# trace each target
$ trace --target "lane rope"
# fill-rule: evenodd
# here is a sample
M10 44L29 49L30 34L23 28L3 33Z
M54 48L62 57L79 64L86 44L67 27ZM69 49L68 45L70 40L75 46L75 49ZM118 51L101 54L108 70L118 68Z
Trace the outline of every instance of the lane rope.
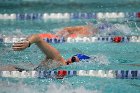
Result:
M102 12L97 12L99 13L19 13L15 14L17 13L7 14L9 13L0 14L0 19L5 20L9 19L12 20L35 20L42 19L40 20L56 19L60 19L58 20L63 19L116 19L131 18L140 18L140 12L104 12L106 13Z
M18 78L47 78L59 76L60 77L76 76L92 77L108 78L126 79L140 79L140 70L77 70L79 71L71 70L70 71L64 70L59 70L57 71L21 71L23 72L15 71L0 71L0 77Z
M116 43L120 43L135 42L140 42L140 36L101 36L99 37L85 37L79 38L81 37L73 38L69 37L66 39L62 37L60 39L56 38L44 38L44 42L45 41L49 43L65 43L63 42L72 43L76 43L81 42L85 43L87 42L91 43L96 42L103 42ZM12 37L0 37L0 43L13 43L26 39L25 37L14 37L10 36Z

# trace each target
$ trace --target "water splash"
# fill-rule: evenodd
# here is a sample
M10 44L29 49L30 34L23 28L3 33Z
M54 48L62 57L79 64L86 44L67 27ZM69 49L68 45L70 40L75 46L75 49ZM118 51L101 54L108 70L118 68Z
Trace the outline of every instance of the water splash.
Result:
M0 84L0 92L3 93L37 93L39 92L35 92L37 91L28 87L30 86L27 86L24 84L20 82L21 83L12 83L8 81L8 82L1 81Z
M97 90L88 90L83 87L75 88L75 89L68 87L67 86L67 85L56 86L56 84L50 84L48 87L48 91L45 93L102 93Z
M137 30L140 31L140 26L139 28L136 22L134 24Z
M64 84L66 85L60 85L53 83L50 84L46 86L47 85L42 85L44 86L36 84L32 85L23 84L22 82L16 83L7 82L1 81L0 84L0 90L1 90L0 92L3 93L81 93L79 92L84 93L102 93L101 91L95 90L91 90L85 89L84 87L72 88L71 86ZM43 88L45 89L40 89Z
M21 30L22 29L17 29L12 33L15 35L20 36L24 35Z
M132 33L131 31L133 30L126 24L122 25L123 24L114 24L113 27L114 31L117 31L125 35L128 35Z
M4 38L5 36L10 37L15 37L13 36L18 37L25 37L25 34L22 33L21 29L17 29L13 30L5 30L1 31L1 34Z
M98 34L103 35L127 35L134 34L132 32L132 28L128 26L130 25L128 24L117 24L119 23L115 24L112 24L108 22L104 21L105 22L98 22L97 25L96 25L99 31L98 30Z
M108 64L110 63L108 59L105 55L101 54L96 54L98 55L93 55L95 56L91 57L91 61L93 57L93 60L99 64L109 65Z

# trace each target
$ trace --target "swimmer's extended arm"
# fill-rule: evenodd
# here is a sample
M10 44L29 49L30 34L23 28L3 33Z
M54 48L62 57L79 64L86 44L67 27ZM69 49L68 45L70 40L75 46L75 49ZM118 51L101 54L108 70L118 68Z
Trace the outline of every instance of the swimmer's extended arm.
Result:
M72 27L66 27L62 30L58 31L55 35L62 37L63 35L63 37L67 37L72 34L76 34L84 30L88 31L87 28L88 30L87 26L76 26Z
M53 59L51 60L62 61L60 62L65 63L65 62L63 58L60 54L58 50L53 47L48 43L46 42L41 38L40 38L38 34L33 34L35 35L31 35L31 36L27 38L27 41L23 42L24 41L16 43L13 45L13 50L16 51L20 51L25 49L30 45L28 44L32 44L35 43L42 51L45 55L46 55L47 59Z
M84 36L89 36L97 33L97 29L92 26L86 25L88 26L82 26L68 27L64 28L64 30L68 32L70 34L78 34Z
M97 29L90 25L85 25L81 26L77 26L69 27L65 27L64 29L57 32L56 35L62 37L60 36L67 37L71 35L74 34L81 36L89 36L97 33Z
M81 31L89 28L86 26L77 26L73 27L67 27L63 29L67 31L72 34L73 34L73 32L77 31Z

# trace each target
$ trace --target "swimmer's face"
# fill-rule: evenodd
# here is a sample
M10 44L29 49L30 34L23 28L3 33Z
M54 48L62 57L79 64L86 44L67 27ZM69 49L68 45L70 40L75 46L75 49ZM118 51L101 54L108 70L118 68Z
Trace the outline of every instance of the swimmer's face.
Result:
M75 62L79 62L80 61L78 57L76 56L74 56L66 60L67 65L72 63Z

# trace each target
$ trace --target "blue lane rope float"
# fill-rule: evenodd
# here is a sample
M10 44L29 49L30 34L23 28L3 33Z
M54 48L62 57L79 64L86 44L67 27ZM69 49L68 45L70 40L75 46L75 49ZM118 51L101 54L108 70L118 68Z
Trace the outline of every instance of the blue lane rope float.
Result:
M59 39L55 38L49 39L50 38L45 38L44 40L49 43L62 43L66 42L64 38L63 37Z
M0 42L4 42L2 37L1 39L0 37Z
M1 71L0 73L0 77L18 78L47 78L60 76L61 77L77 76L92 77L108 78L124 79L140 79L140 70L77 70L79 71L71 70L70 71L64 70L60 70L56 71L21 71L23 72L15 71Z
M21 20L32 20L41 19L42 18L42 14L38 13L34 14L36 13L32 13L28 14L26 13L24 14L16 14L16 19Z
M131 42L135 42L139 43L140 41L140 36L102 36L98 37L85 37L79 38L81 37L74 38L70 38L70 37L66 39L62 37L63 38L57 39L58 38L54 38L48 39L50 38L44 38L44 42L45 41L49 43L64 43L64 42L68 43L72 43L83 42L83 43L87 42L92 43L97 42L101 42L116 43L124 43ZM24 37L20 38L12 37L1 37L0 39L0 43L14 43L25 39Z
M122 18L120 19L125 18L140 18L140 12L129 12L131 13L127 12L126 13L124 12L108 12L104 13L101 12L97 13L22 13L22 14L20 13L16 14L14 13L10 14L6 13L4 14L0 14L0 19L6 19L4 20L8 19L15 20L15 19L20 20L36 20L41 19L41 20L56 19L117 19Z

